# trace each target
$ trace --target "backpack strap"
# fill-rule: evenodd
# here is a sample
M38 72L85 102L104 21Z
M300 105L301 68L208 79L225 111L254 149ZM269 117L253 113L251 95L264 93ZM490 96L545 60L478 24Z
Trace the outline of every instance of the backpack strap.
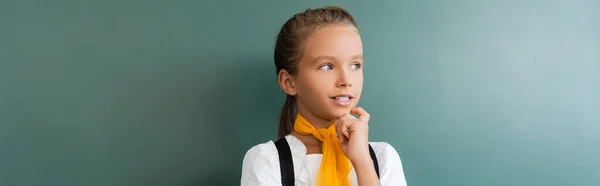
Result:
M294 180L295 182L294 175L294 171L292 157L290 148L288 143L285 137L283 137L275 142L275 145L277 149L279 158L280 165L280 169L282 181L282 186L294 186Z
M282 181L282 186L294 186L295 183L294 172L292 157L291 151L288 143L285 137L284 137L274 142L277 149L279 158L280 165L280 169ZM377 176L380 178L379 167L376 155L371 145L369 143L369 150L371 158L372 159Z
M373 149L371 145L369 143L369 149L371 158L373 162L376 173L378 177L379 178L380 178L379 167L378 163L377 158Z

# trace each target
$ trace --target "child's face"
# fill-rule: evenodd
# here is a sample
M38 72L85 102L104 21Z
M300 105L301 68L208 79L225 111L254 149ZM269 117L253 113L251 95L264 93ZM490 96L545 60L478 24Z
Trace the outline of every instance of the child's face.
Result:
M357 105L361 94L363 83L363 77L362 66L363 60L362 56L363 52L361 39L355 28L346 26L329 26L318 31L305 42L303 55L298 64L299 71L295 79L296 90L298 102L300 109L310 112L316 116L331 120L339 118L345 113L349 113L351 109Z

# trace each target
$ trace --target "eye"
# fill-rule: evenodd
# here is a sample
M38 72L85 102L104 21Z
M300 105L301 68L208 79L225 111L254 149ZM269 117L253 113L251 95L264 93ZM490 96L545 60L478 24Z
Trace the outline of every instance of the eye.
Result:
M324 70L332 70L333 68L331 64L326 64L321 66L320 65L319 69Z
M360 63L355 63L351 65L351 69L355 70L360 69L361 65Z

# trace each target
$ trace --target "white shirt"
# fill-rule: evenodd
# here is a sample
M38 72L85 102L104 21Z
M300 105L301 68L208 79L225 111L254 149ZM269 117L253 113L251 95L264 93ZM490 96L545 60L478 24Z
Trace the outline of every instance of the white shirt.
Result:
M243 160L241 180L241 186L281 186L281 177L278 152L273 140L253 146L247 151ZM296 186L314 186L316 183L316 179L322 158L322 154L306 154L307 150L303 143L293 135L284 136L289 144L292 156ZM407 186L400 158L394 147L385 142L369 142L373 149L377 158L380 171L380 179L382 186ZM350 175L354 186L358 184L355 170L352 169Z

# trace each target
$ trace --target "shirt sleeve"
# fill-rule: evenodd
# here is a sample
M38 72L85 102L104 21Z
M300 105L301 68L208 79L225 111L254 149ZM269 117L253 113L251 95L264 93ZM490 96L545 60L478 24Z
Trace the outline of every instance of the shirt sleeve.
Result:
M266 143L260 144L253 147L247 151L244 157L242 165L241 186L280 186L281 184L280 178L278 156L273 144Z
M380 180L382 186L407 186L401 160L397 152L394 147L389 144L385 142L380 142L381 144L379 149L380 153L376 153L378 157L378 162L380 169Z

